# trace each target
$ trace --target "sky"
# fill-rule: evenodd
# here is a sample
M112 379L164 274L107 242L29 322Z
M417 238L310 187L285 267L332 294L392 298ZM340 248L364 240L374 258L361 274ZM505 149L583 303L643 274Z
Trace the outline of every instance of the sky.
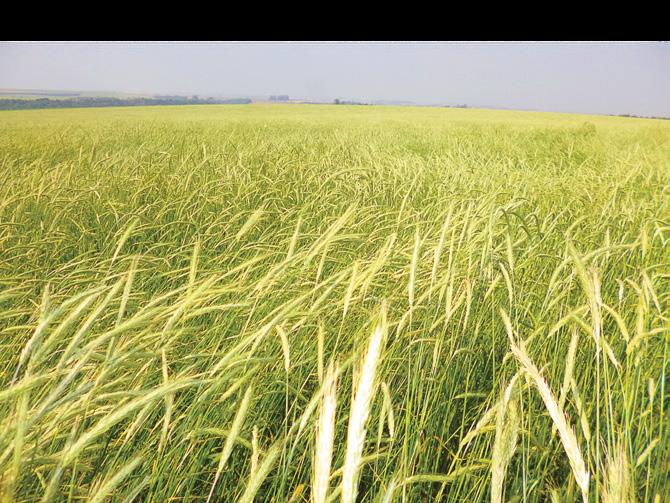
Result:
M131 93L267 97L276 93L302 99L376 101L406 101L418 104L464 104L468 106L583 113L670 116L670 43L460 43L336 42L188 43L0 42L0 88L127 92Z

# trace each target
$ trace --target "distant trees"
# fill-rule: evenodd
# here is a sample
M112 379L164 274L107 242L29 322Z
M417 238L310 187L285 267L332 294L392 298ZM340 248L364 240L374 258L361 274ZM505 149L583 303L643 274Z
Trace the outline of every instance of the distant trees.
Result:
M0 110L30 109L61 108L103 107L128 106L186 105L203 104L248 104L253 101L248 98L216 99L211 98L201 99L196 95L191 98L180 96L162 96L151 98L131 98L123 99L111 97L80 97L64 99L51 99L47 98L29 99L0 99Z
M655 119L666 120L670 120L670 116L646 116L642 115L626 114L619 114L613 116L634 118Z
M370 105L370 103L368 103L353 101L339 100L341 99L336 98L333 103L336 105Z
M287 101L289 100L289 96L287 95L271 95L270 97L270 101Z

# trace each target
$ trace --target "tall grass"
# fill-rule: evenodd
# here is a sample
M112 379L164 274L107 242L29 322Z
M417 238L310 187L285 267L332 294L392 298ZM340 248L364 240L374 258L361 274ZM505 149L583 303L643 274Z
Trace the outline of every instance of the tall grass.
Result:
M447 501L665 501L670 490L667 378L670 360L670 126L662 121L512 112L412 108L406 107L246 106L2 112L0 118L0 491L3 501Z

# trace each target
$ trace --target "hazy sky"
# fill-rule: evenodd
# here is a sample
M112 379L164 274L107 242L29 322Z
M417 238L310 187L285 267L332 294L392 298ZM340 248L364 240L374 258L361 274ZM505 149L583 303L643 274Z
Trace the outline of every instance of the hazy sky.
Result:
M114 91L140 93L258 96L284 93L296 98L412 101L421 104L433 103L590 113L623 113L670 116L670 44L664 43L85 43L2 43L0 47L0 88L15 88Z

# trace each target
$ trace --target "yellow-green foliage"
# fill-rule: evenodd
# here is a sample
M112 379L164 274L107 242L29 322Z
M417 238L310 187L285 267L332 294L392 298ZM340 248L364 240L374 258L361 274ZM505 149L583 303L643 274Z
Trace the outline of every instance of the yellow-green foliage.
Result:
M670 367L670 123L666 121L556 114L425 108L288 105L250 105L0 112L0 491L3 501L207 501L308 501L312 494L320 501L528 501L661 501L667 498L670 451L667 378Z

